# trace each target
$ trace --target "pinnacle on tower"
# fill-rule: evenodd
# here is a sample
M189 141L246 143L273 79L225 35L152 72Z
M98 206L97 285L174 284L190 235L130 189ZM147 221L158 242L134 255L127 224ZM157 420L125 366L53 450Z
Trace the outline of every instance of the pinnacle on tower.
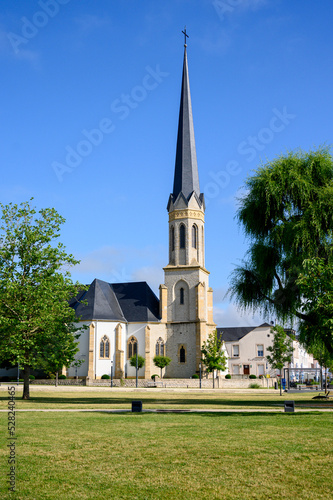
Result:
M178 129L173 192L170 197L168 208L172 200L173 204L181 193L188 202L193 192L194 192L200 206L203 205L203 194L200 194L200 190L194 132L192 110L188 70L186 43L185 45L181 93Z

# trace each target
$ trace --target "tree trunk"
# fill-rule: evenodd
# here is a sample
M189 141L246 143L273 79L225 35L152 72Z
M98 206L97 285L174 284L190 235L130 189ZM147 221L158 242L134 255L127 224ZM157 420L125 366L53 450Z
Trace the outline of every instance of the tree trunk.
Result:
M161 372L161 380L162 378L162 367L160 368Z
M58 385L58 371L56 373L55 384L56 388Z
M282 367L280 370L280 396L282 396Z
M23 373L24 379L23 394L22 399L26 400L30 399L29 385L30 379L29 381L30 371L30 366L26 365L24 365Z

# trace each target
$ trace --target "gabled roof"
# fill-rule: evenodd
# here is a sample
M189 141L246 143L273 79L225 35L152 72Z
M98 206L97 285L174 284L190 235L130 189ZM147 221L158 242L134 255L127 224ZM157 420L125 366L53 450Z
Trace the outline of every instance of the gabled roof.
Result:
M249 333L257 328L268 327L272 327L272 325L271 325L266 322L258 326L244 327L233 327L217 328L217 335L220 340L221 334L222 336L222 340L225 341L238 341L248 334Z
M181 192L187 201L194 192L200 201L200 191L196 152L191 101L189 80L186 48L185 46L182 80L180 108L179 116L176 155L174 181L172 199L175 201Z
M159 301L156 296L146 282L123 283L111 284L96 278L90 285L88 290L79 293L77 297L70 302L71 307L75 309L76 315L82 320L104 320L130 322L155 322L160 320L159 311ZM84 300L86 303L79 302Z
M222 340L225 341L237 341L239 340L252 331L256 328L255 326L253 327L233 327L217 328L217 335L220 340L221 334L222 336Z
M95 279L90 285L88 290L82 293L81 291L77 297L78 302L70 304L75 310L77 316L81 318L81 320L103 320L126 321L126 320L120 306L117 298L111 286L107 283L101 280ZM78 301L84 300L87 304Z
M132 322L155 322L160 320L159 309L159 301L158 299L146 282L134 282L130 283L120 283L111 285L116 295L127 321Z

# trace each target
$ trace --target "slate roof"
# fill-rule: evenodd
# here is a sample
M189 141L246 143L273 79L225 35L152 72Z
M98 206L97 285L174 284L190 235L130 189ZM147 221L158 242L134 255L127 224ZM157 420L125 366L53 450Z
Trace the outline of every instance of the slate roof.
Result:
M218 338L220 338L222 334L222 340L227 341L238 341L252 331L257 328L264 327L269 327L273 326L267 323L262 324L258 326L244 327L233 327L217 328L217 334Z
M239 340L256 328L257 327L226 327L224 328L217 328L217 332L218 338L220 338L222 334L222 340L225 341L237 341Z
M79 293L77 297L69 303L75 310L77 316L82 320L105 320L116 321L139 322L155 322L160 320L159 311L159 300L153 292L146 282L121 283L111 284L96 278L90 285L88 290ZM85 300L86 304L80 303L81 300Z
M190 91L186 48L185 47L184 57L180 106L175 166L174 183L172 196L174 203L181 192L188 201L194 191L197 197L201 201L197 161L193 122L192 109Z

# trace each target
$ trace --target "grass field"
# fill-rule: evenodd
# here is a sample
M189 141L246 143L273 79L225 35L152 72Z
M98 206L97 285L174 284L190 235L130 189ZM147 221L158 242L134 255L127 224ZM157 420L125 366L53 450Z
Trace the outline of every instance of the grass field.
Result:
M151 390L143 393L127 392L108 393L104 391L67 392L41 391L32 394L32 400L27 402L17 400L17 407L54 408L129 408L132 399L142 399L144 408L212 408L239 409L239 413L187 413L183 414L135 413L68 412L62 413L16 412L16 454L17 460L16 493L8 494L6 480L8 471L7 428L7 413L1 413L1 498L30 499L249 499L330 499L333 495L332 481L333 413L306 410L302 413L257 413L256 409L273 408L287 398L272 394L230 394L207 392L167 392ZM295 394L293 399L306 406L310 398ZM6 392L1 392L1 407L6 408L7 401ZM242 409L253 410L246 413Z

